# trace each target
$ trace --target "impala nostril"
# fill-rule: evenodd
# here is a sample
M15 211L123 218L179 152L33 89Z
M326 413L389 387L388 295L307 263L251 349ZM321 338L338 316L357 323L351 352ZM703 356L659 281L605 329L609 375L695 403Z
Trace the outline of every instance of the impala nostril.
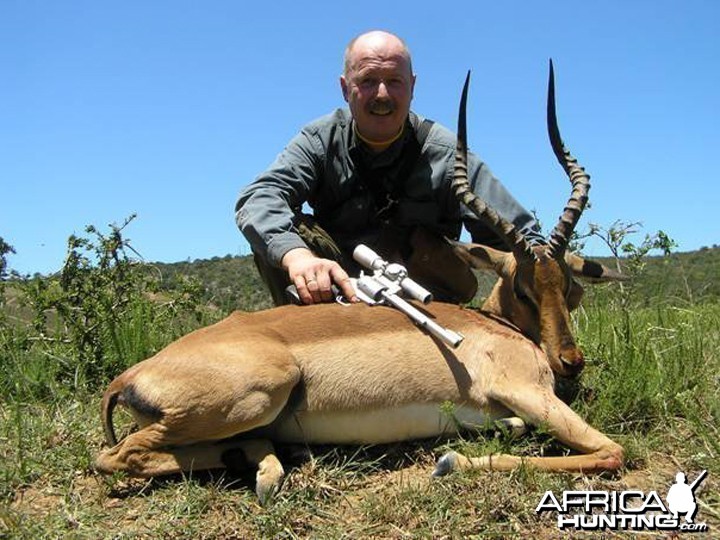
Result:
M570 376L576 376L583 370L585 362L582 352L578 350L564 352L560 355L560 359L564 367Z
M561 358L564 363L569 364L584 363L584 356L581 350L576 346L572 345L570 346L565 346L561 348L560 355Z

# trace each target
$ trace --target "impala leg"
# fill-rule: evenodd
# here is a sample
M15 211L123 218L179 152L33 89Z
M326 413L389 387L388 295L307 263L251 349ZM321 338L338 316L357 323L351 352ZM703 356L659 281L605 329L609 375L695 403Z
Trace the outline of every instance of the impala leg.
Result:
M154 423L128 436L116 446L100 453L95 464L97 470L108 474L117 471L125 472L131 476L150 477L225 467L220 457L227 448L220 443L201 443L184 446L172 446L168 444L165 427L160 424Z
M568 446L582 453L581 455L557 457L521 457L504 454L470 458L455 452L451 452L440 457L433 476L441 476L454 470L475 469L506 471L527 465L543 470L554 471L581 472L587 473L617 470L622 466L624 452L622 447L588 424L569 407L550 392L541 388L531 391L516 391L509 394L500 401L532 425L546 425L550 434Z
M181 447L166 447L154 448L158 429L153 425L127 437L124 441L113 448L101 453L96 462L96 468L102 472L123 471L134 476L149 477L188 472L224 468L226 464L223 458L228 451L239 449L243 452L248 462L258 468L256 476L256 492L262 505L266 503L279 488L284 475L284 470L274 451L272 444L266 440L238 440L195 444Z
M100 453L96 461L96 467L101 472L123 471L133 476L150 477L189 471L224 468L223 454L233 448L243 449L254 464L262 465L262 477L271 479L282 478L282 468L270 458L263 460L273 452L265 447L249 444L241 440L226 440L236 435L270 424L285 406L292 390L299 379L299 370L286 367L280 373L263 379L251 388L242 393L198 392L189 399L187 394L167 399L159 414L160 418L128 436L115 446ZM137 408L148 401L134 392L128 406ZM263 479L263 485L275 481ZM233 389L229 382L223 387ZM265 455L260 456L262 447Z
M241 448L246 458L249 462L257 467L256 480L256 493L262 506L267 504L279 489L285 473L281 463L275 454L275 450L270 440L264 439L239 441L237 446Z

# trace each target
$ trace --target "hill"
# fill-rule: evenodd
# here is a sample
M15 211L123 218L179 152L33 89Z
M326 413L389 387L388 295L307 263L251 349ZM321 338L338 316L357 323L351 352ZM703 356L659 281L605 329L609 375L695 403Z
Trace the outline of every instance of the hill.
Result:
M650 305L659 302L664 304L683 305L695 303L715 302L720 299L720 246L689 252L675 253L669 256L659 256L647 257L645 266L635 275L630 285L635 302L644 305ZM204 300L227 312L236 309L249 311L271 307L269 296L258 274L251 256L227 256L174 263L152 263L162 273L164 286L170 288L180 279L189 278L196 280L202 288ZM484 273L479 276L481 284L479 295L484 296L495 279L494 275ZM609 258L596 258L604 264L615 269L616 260ZM625 267L625 261L621 260L620 266Z
M235 310L252 311L272 307L272 302L270 296L257 271L252 256L227 256L173 263L152 263L161 273L164 287L170 289L174 288L180 279L189 278L198 282L202 289L202 298L206 303L214 305L226 312Z

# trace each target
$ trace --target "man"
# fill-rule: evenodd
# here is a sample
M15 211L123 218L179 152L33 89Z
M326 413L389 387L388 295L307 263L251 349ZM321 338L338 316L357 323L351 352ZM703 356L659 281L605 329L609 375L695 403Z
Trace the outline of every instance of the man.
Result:
M452 252L440 239L444 236L457 239L464 223L475 242L507 249L497 237L456 201L450 187L454 162L455 136L448 130L409 111L416 79L407 45L398 37L387 32L373 31L358 36L346 47L344 72L340 79L341 90L350 110L340 109L307 125L280 154L274 163L240 194L236 207L236 223L251 244L260 273L269 285L276 304L288 303L284 296L285 285L294 284L303 303L309 304L333 300L332 285L336 285L347 299L357 300L346 269L353 269L352 251L358 243L365 243L386 257L409 264L422 275L410 274L446 301L467 301L473 292L454 290L452 279L444 278L430 252L445 250L442 266L452 266ZM540 238L537 224L531 215L519 205L476 156L469 155L469 178L475 192L532 239ZM315 211L311 220L301 212L305 202Z

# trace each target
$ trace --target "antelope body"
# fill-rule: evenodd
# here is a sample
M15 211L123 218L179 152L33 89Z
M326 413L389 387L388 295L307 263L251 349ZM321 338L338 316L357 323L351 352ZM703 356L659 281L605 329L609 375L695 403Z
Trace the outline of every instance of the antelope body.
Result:
M102 401L102 416L109 448L100 453L96 467L103 472L121 471L144 477L222 467L229 451L238 449L258 467L256 491L263 502L278 488L284 473L271 442L350 444L386 443L455 433L459 426L482 426L496 420L517 417L532 425L544 425L552 435L579 453L572 456L523 458L505 455L468 458L453 452L441 457L434 474L472 467L506 471L525 463L541 469L590 472L616 469L622 465L623 451L618 444L590 426L554 394L555 374L572 377L581 371L584 359L570 331L569 311L577 306L583 290L572 276L599 280L622 279L605 267L566 253L567 242L587 199L588 177L562 146L556 124L551 66L548 121L554 151L574 185L571 198L547 245L530 247L521 235L468 190L466 173L465 120L466 83L461 104L455 183L456 195L499 233L513 249L509 254L476 244L454 244L457 254L473 267L494 269L500 278L481 311L438 302L421 308L443 325L466 336L461 346L453 350L418 329L406 316L390 307L334 304L281 307L255 313L235 313L218 323L186 335L150 358L127 370L111 383ZM112 425L112 413L118 403L130 409L140 429L118 443ZM453 419L441 412L449 401L453 406Z

